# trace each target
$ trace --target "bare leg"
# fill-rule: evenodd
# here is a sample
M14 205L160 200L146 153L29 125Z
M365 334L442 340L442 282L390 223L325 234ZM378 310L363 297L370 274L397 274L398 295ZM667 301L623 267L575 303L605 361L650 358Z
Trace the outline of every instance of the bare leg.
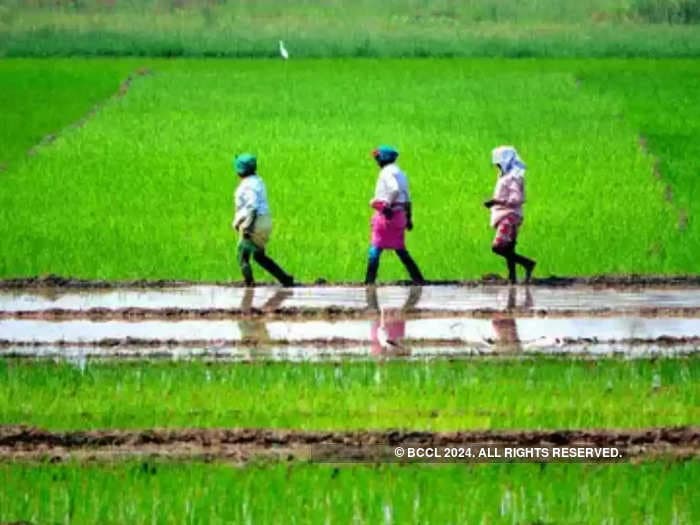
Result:
M535 261L520 255L515 252L515 243L504 246L496 246L492 247L492 251L506 259L508 270L508 279L511 284L516 284L517 280L516 269L516 264L519 264L525 268L526 274L525 282L529 282L536 263Z

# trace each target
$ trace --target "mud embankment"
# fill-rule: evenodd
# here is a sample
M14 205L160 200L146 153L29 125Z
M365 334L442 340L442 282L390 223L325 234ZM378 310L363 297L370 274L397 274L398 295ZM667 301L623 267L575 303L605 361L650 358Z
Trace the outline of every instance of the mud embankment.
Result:
M217 281L209 282L171 279L149 280L142 279L134 280L120 280L86 279L53 275L0 279L0 289L35 288L93 289L144 288L156 289L170 287L209 285L244 288L243 282ZM601 288L610 287L700 287L700 275L650 275L631 274L627 275L599 275L583 277L552 276L544 278L534 278L530 284L534 287L542 286L549 287L592 286ZM431 286L451 286L474 287L489 285L508 286L508 280L496 275L488 275L480 279L464 280L430 280L427 284ZM347 281L331 282L321 278L311 282L298 284L299 286L312 287L363 286L358 282ZM401 286L410 285L409 281L390 281L382 283L382 286Z
M577 446L614 447L621 449L626 460L657 456L669 456L679 458L696 457L700 455L700 427L667 427L632 430L573 430L430 432L400 430L327 432L263 429L180 429L108 430L57 432L22 426L0 426L0 460L43 460L60 461L69 459L92 460L104 460L146 456L179 459L218 459L239 462L262 458L279 459L328 460L314 455L314 451L331 450L341 446L353 460L374 458L378 447L455 447L472 445L476 443L500 446L560 447Z

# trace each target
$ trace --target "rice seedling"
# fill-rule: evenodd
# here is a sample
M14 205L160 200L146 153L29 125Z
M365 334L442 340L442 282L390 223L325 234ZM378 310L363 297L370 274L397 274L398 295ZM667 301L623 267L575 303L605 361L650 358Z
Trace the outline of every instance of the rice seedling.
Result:
M438 430L528 428L536 429L664 426L688 424L698 420L700 360L696 358L628 361L612 359L592 362L539 358L533 359L438 362L368 362L311 364L261 362L248 364L191 362L88 362L86 367L75 367L67 363L0 361L0 421L6 424L26 424L55 429L183 427L267 427L317 430L395 428Z
M655 159L638 146L642 117L634 111L654 111L624 94L629 78L620 72L620 89L614 89L619 63L568 61L417 60L413 61L291 61L286 62L212 61L145 62L155 74L135 80L127 96L112 100L81 129L66 133L30 161L5 174L0 192L0 277L54 273L89 278L180 278L202 280L239 280L231 222L231 195L236 181L230 166L233 153L249 149L259 154L260 175L267 181L275 226L270 252L301 281L362 279L368 241L369 200L377 174L367 151L382 141L396 144L401 152L399 162L411 179L416 225L407 242L428 278L469 278L502 271L502 262L490 253L491 232L482 202L492 192L493 174L489 164L489 150L499 143L515 143L528 164L526 219L520 242L524 251L539 259L538 274L645 273L692 272L696 229L688 229L679 241L677 205L666 201L667 183L653 176ZM663 67L674 72L674 89L692 106L694 62L671 62ZM577 88L577 80L588 71L607 75L609 89ZM382 279L404 278L399 262L386 257L380 275ZM634 62L642 75L654 75L655 62ZM661 104L654 119L663 120L669 111Z
M108 464L0 464L0 518L3 522L138 523L433 523L697 523L696 487L700 479L699 461L604 465L561 464L444 465L437 467L414 465L314 465L299 463L249 466L239 469L222 464L142 462L131 462Z
M95 105L116 92L120 84L135 66L130 60L84 60L76 59L69 61L53 61L44 64L31 60L0 61L0 110L4 124L0 128L0 173L26 160L27 153L36 154L30 149L43 141L49 142L57 137L66 127L84 117Z

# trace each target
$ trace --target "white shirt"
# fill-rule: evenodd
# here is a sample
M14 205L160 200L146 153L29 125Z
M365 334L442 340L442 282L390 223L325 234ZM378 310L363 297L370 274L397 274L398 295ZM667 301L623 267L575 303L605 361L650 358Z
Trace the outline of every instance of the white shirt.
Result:
M401 204L410 202L410 196L407 177L396 164L392 163L385 166L380 170L379 177L377 182L373 201L383 201L392 204Z
M243 178L236 189L234 199L235 211L234 226L244 221L250 217L253 211L257 211L257 215L269 215L270 211L265 186L263 180L256 174Z

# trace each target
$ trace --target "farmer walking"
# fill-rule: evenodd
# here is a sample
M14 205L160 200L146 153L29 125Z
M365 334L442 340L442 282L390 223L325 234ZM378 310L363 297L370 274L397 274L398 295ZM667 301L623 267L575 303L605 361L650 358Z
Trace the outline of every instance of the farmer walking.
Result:
M234 169L241 180L235 192L234 200L235 214L232 226L240 235L237 250L237 257L245 282L246 286L254 286L253 274L250 262L251 257L267 271L280 281L283 286L292 286L294 282L293 277L285 272L270 258L265 254L265 247L271 234L272 224L266 190L263 180L257 173L257 161L255 156L245 153L237 156L234 160Z
M523 205L525 201L525 166L514 147L510 146L501 146L492 150L492 164L497 167L498 178L492 199L488 200L484 204L491 212L490 225L497 231L492 244L492 251L498 255L504 257L507 263L509 283L515 284L517 280L516 271L516 264L520 264L525 270L525 282L529 282L536 262L515 252L519 227L523 221Z
M371 242L365 280L365 284L371 285L375 283L381 254L383 250L394 250L407 270L414 284L424 284L424 279L417 265L406 249L405 244L405 231L413 229L411 204L407 177L395 162L399 154L394 148L387 146L381 146L373 151L373 156L380 168L379 176L376 186L375 193L370 205L375 211L371 221Z

